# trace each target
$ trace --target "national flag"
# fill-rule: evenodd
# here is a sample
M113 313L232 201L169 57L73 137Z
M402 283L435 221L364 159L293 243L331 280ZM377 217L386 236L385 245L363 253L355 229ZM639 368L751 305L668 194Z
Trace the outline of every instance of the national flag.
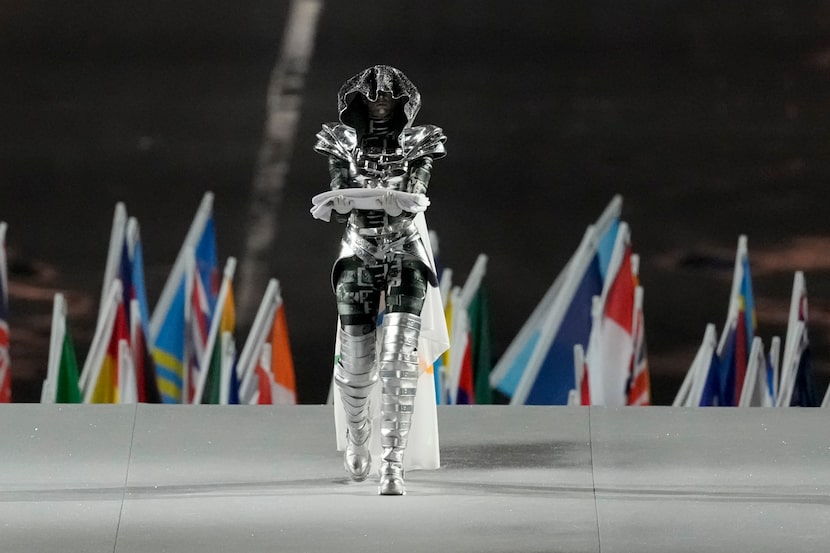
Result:
M735 406L741 395L749 355L756 328L756 318L746 235L741 235L738 240L728 315L718 347L718 356L721 361L722 398L726 405Z
M789 407L818 407L822 403L815 378L805 320L799 320L795 322L793 332L789 328L786 337L794 342L794 346L789 356L784 355L790 368L788 372L788 386L782 390L778 406Z
M433 367L433 372L436 401L436 406L447 402L446 393L446 386L449 356L449 349L435 360ZM440 296L444 310L450 344L452 340L450 332L451 324L449 312L450 308L449 301L450 291L452 287L452 269L446 267L441 270L439 284L439 290Z
M434 380L436 384L436 404L443 404L449 402L450 381L450 361L451 349L448 349L435 360L435 371ZM446 267L442 274L442 279L439 284L439 291L444 311L444 316L450 344L452 344L453 337L452 330L453 326L452 315L453 308L452 303L452 270Z
M601 293L603 282L603 268L607 267L610 258L608 245L614 243L618 227L622 200L620 196L615 196L594 225L589 226L577 250L547 292L544 297L496 365L491 375L491 385L511 399L510 404L566 404L570 390L575 389L573 362L573 348L577 344L587 347L591 326L591 313L592 297Z
M136 382L136 393L138 402L147 403L161 403L161 398L158 388L155 366L145 339L144 326L142 322L138 300L134 299L131 301L130 318L130 339L132 359Z
M224 398L226 404L228 396L222 393L223 385L227 389L228 383L223 377L223 369L227 364L226 358L229 346L227 340L222 336L226 333L232 336L235 326L236 316L232 282L236 266L236 258L230 257L226 262L223 279L218 298L217 308L211 321L210 327L204 354L199 363L200 368L198 384L193 402L207 404L221 404Z
M803 334L803 340L798 357L798 362L797 371L789 406L794 407L820 407L822 400L820 396L812 363L812 356L806 334L806 327Z
M627 223L620 223L603 291L599 301L594 303L592 310L594 319L591 330L591 337L586 354L588 361L592 405L607 405L612 406L625 405L627 401L626 386L630 375L634 350L633 334L635 281L631 263L631 249L629 229Z
M776 405L785 407L792 406L813 407L822 404L813 369L807 329L808 319L808 303L805 279L803 272L799 271L795 273L792 291L781 377L781 390Z
M85 364L81 380L81 384L84 391L84 403L119 403L118 382L120 359L120 341L129 342L129 333L122 293L122 286L119 279L114 279L101 314Z
M187 403L194 384L190 380L190 369L194 355L193 334L191 326L193 290L203 290L208 314L211 305L215 303L215 291L217 287L217 275L216 239L212 213L213 203L213 194L209 192L204 195L151 317L149 328L152 353L156 366L159 389L164 403ZM199 274L200 289L194 285L194 274ZM202 302L194 304L202 308Z
M719 389L718 398L722 403L717 404L723 406L737 406L738 397L736 397L736 381L737 367L740 363L743 347L743 335L739 334L739 328L742 324L739 318L735 317L725 327L720 339L716 356L718 360Z
M293 405L297 403L297 397L294 366L290 343L284 303L281 297L273 319L271 334L270 346L271 352L271 370L276 386L273 400L275 404L288 405Z
M239 394L241 403L278 404L297 404L294 368L284 304L277 279L271 279L261 301L247 339L238 360L238 374L240 379Z
M54 298L53 305L53 313L50 340L50 345L47 369L47 376L44 382L41 398L41 403L81 403L83 399L79 383L79 368L73 342L67 324L67 307L63 294L57 293Z
M492 367L491 350L491 336L488 299L483 284L483 279L486 273L487 255L479 254L462 288L455 287L450 294L451 314L448 318L452 321L452 326L449 368L449 403L469 404L480 403L492 403L492 392L489 381L490 371Z
M186 344L186 349L188 353L187 372L185 377L187 393L185 403L198 402L195 398L202 375L207 352L213 311L211 310L207 293L195 265L195 257L192 257L194 265L188 270L189 278L188 296L190 301L187 307L188 311L188 317L189 339Z
M156 336L152 350L153 359L156 369L157 386L163 403L182 403L185 386L185 364L191 362L186 358L185 343L188 327L190 303L185 301L188 276L183 274L175 294L171 299L167 307L167 313Z
M99 310L99 318L105 309L105 293L115 278L120 279L122 291L122 301L129 331L127 339L132 358L129 370L133 373L136 380L136 401L157 403L161 401L158 389L155 367L146 338L149 331L149 312L144 275L143 254L138 223L135 217L128 217L125 205L120 201L115 208L106 264L102 300Z
M471 342L471 359L474 384L475 404L490 404L494 401L490 382L490 374L493 366L492 359L492 330L490 314L490 304L487 288L483 282L478 288L467 308L469 318Z
M469 330L462 331L463 335L459 343L460 347L459 364L460 362L459 377L455 397L452 403L457 404L464 404L468 405L475 404L475 398L474 389L471 345L471 340Z
M702 342L693 365L695 369L695 381L691 391L687 406L713 406L724 405L720 377L720 361L716 353L717 345L717 337L715 325L709 324L706 328Z
M627 404L645 406L650 405L651 399L650 378L645 337L643 302L643 287L638 285L635 289L634 307L633 334L634 349L629 381L627 385Z
M461 288L456 286L451 290L449 304L452 312L448 318L452 324L450 333L452 337L449 353L448 375L447 382L447 404L474 404L474 396L471 352L470 343L469 319L461 298Z
M6 253L5 239L7 226L6 222L0 222L0 403L10 403L12 399L11 376L11 367L9 349L10 341L9 336L8 313L8 275Z
M127 221L121 267L119 274L125 288L124 299L129 325L129 342L132 359L133 372L136 380L136 401L146 403L160 403L161 399L158 387L155 366L147 339L150 319L144 274L143 250L141 242L139 224L133 216Z
M271 347L269 343L265 343L262 347L261 354L256 365L255 373L257 382L257 389L253 398L253 403L261 405L270 405L274 404L274 399L276 383L270 369L271 363Z
M240 376L240 397L241 403L258 403L267 393L270 398L271 390L270 385L265 388L259 388L262 383L260 369L273 380L273 375L271 371L271 359L269 337L278 302L281 301L279 295L279 282L272 278L269 282L256 313L255 317L238 360L238 369ZM271 404L272 399L268 399L266 403ZM265 351L267 347L267 360Z

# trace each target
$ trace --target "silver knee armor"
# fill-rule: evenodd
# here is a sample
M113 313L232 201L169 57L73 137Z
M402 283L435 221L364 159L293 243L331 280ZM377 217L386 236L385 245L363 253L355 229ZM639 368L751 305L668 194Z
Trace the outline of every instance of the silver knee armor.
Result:
M421 323L420 317L414 314L397 312L386 314L383 323L379 369L382 384L381 431L382 460L379 491L380 495L401 495L405 494L403 460L413 412L418 376L418 359L417 346Z
M342 402L346 413L347 433L347 446L344 456L344 465L351 478L357 481L363 481L369 473L371 464L369 449L369 439L371 435L371 423L369 415L369 397L378 377L375 361L376 339L376 330L363 334L364 325L349 325L339 330L341 343L340 358L334 372L334 380L340 390Z

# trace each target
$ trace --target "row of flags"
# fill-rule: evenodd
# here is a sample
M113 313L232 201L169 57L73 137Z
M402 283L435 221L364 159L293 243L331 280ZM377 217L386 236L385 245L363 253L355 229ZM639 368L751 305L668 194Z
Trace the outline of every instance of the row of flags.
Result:
M727 319L718 339L714 323L707 325L702 342L673 402L674 406L703 406L830 407L830 389L821 397L812 365L807 327L808 319L808 305L806 284L803 272L797 271L794 275L783 354L780 337L773 337L766 352L762 338L756 335L757 325L749 258L747 236L741 235L738 240Z
M278 281L273 278L269 283L242 351L238 356L234 336L236 323L233 281L236 259L229 256L220 275L213 212L213 194L209 192L204 195L151 317L145 287L143 256L139 226L135 217L128 217L125 205L119 202L115 209L95 331L83 365L79 365L67 318L67 305L63 294L55 293L47 370L40 399L45 403L125 403L296 404L296 390L293 364L283 303ZM7 284L4 241L6 225L0 222L0 357L0 377L8 378Z
M41 400L48 402L296 403L296 386L283 304L277 280L270 281L244 346L238 354L234 338L236 322L233 281L237 260L228 257L223 272L219 272L211 192L203 198L151 317L144 281L142 248L138 223L119 202L114 215L96 331L83 367L79 369L66 319L66 303L61 293L55 296L49 359ZM453 269L443 268L439 274L441 298L451 346L432 365L436 404L492 404L496 392L508 398L511 404L572 405L650 405L651 393L638 255L633 253L629 225L620 219L623 198L615 196L593 225L588 227L577 249L498 362L493 366L490 308L486 285L487 255L480 254L463 285L453 285ZM673 404L689 406L830 406L830 390L821 399L812 367L807 329L807 298L803 272L795 273L787 332L781 353L781 338L773 337L767 351L757 331L746 236L739 237L727 320L719 339L713 324L707 326L702 342ZM0 223L0 401L11 401L7 322L8 288L5 252L6 223Z

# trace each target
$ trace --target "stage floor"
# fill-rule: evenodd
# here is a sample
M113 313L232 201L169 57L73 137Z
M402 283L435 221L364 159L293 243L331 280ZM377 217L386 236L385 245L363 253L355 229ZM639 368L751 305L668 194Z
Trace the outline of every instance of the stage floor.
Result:
M442 468L436 471L411 471L406 497L377 497L375 482L353 483L346 480L339 453L335 451L331 407L93 406L16 404L0 406L0 537L3 551L117 552L193 552L376 551L577 552L826 551L830 538L830 431L826 411L818 409L750 409L596 408L480 406L439 408Z

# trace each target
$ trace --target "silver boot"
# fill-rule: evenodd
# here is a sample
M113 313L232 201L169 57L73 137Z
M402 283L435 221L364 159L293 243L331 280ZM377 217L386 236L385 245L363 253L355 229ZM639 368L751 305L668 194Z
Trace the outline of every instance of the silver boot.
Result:
M351 478L356 481L362 481L368 476L371 466L371 458L369 450L369 439L371 435L371 423L369 415L369 397L372 389L378 378L375 362L376 338L376 331L372 330L369 334L362 334L364 326L347 326L339 330L341 346L339 363L335 367L334 380L340 390L342 403L346 413L347 433L347 447L344 453L344 465Z
M414 405L418 375L418 361L417 346L421 323L420 316L407 313L391 313L384 316L380 357L380 376L382 384L382 408L381 431L382 459L379 490L380 495L405 495L403 458L406 447Z

